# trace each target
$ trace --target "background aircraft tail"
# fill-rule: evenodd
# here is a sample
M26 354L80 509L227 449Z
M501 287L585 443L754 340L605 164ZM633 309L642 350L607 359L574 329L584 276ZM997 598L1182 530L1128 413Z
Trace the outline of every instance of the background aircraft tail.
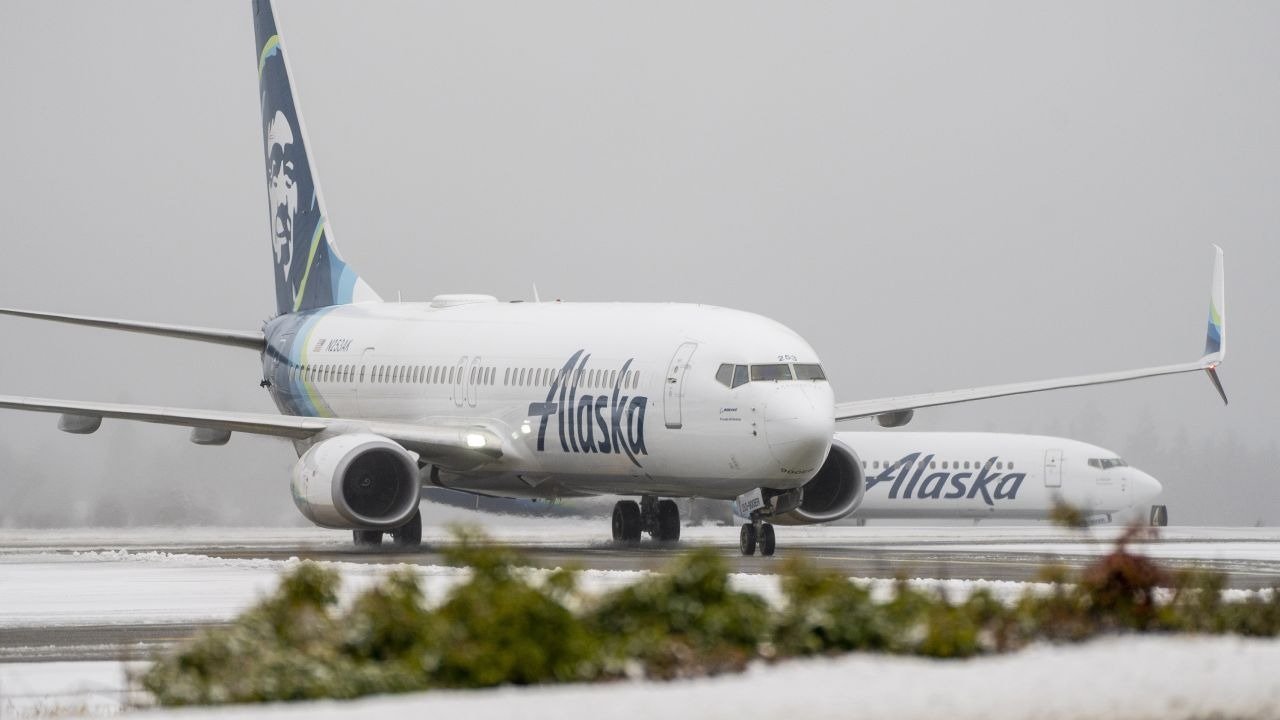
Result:
M278 313L284 314L339 304L380 300L379 295L341 259L334 242L290 70L271 0L253 0L254 17L272 244Z

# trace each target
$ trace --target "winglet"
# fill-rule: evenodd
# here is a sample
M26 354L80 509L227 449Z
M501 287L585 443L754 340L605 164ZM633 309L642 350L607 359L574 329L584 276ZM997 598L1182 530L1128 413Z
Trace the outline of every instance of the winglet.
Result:
M1221 247L1214 245L1216 253L1215 257L1205 350L1201 363L1213 384L1225 403L1227 403L1227 397L1217 373L1217 367L1225 357L1227 346L1225 315L1225 285L1223 251Z
M1226 355L1225 287L1223 257L1223 251L1220 246L1214 245L1216 253L1213 274L1212 286L1205 351L1202 361L1206 364L1221 362Z

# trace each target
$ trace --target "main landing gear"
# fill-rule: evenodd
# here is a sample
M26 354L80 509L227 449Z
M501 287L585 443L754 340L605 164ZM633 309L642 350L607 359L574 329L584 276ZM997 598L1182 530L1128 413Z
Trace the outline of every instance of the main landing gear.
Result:
M681 524L678 507L674 500L657 498L645 495L639 503L631 500L620 501L615 504L612 516L612 537L615 542L626 543L639 543L642 533L647 532L658 542L673 543L679 540L681 529Z
M773 556L776 549L776 538L774 528L770 523L764 522L760 516L754 516L750 523L742 526L740 532L740 550L742 555L747 556L755 555L757 547L761 556Z
M393 546L400 549L413 550L420 547L422 534L422 523L420 511L415 510L411 519L404 525L389 531ZM381 546L384 534L388 531L376 530L353 530L353 538L356 547L369 548Z

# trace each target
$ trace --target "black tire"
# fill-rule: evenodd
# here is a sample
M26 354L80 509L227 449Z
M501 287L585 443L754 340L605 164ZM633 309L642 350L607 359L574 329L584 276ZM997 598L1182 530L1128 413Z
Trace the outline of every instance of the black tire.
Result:
M353 536L354 544L358 547L376 547L381 545L383 538L383 531L375 530L353 530Z
M667 499L657 502L657 532L654 539L663 542L678 542L681 532L681 523L678 505L674 500Z
M753 524L746 524L741 527L740 534L740 550L742 555L746 556L750 556L754 555L756 548L756 532Z
M422 523L420 511L416 510L409 522L391 532L394 545L399 548L416 549L421 546L422 528Z
M640 510L638 504L633 501L620 501L615 504L612 519L612 534L615 541L623 543L634 543L640 541L641 531Z
M776 538L774 528L770 523L764 523L761 528L759 535L759 551L761 556L773 556L776 548Z

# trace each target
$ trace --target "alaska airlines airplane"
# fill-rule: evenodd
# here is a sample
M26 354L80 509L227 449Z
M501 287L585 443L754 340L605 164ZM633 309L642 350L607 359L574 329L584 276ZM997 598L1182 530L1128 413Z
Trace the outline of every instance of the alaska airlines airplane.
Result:
M616 503L611 526L616 540L634 543L645 531L660 540L678 540L681 520L673 497L736 498L752 518L739 535L743 549L772 555L776 540L770 521L820 522L854 511L866 478L856 448L832 442L835 421L876 417L885 427L905 424L919 408L1018 394L1205 370L1222 393L1215 371L1225 352L1221 250L1216 259L1207 351L1198 361L1117 372L955 391L836 403L816 351L794 331L765 317L717 307L681 304L567 303L504 303L486 295L441 295L426 303L385 303L338 253L293 84L292 72L270 0L252 2L270 229L278 312L260 331L226 330L17 310L5 314L236 346L259 354L263 386L281 414L271 414L0 396L0 407L60 414L59 428L70 433L92 433L108 418L188 426L195 444L224 445L236 431L291 439L300 457L292 473L292 496L303 516L323 527L351 530L357 544L378 544L388 532L400 546L417 546L421 539L420 498L423 484L507 497L550 498L611 494L640 498Z
M1153 504L1163 490L1156 478L1128 464L1114 452L1083 442L1057 437L1018 434L967 432L835 432L833 448L858 458L864 482L845 486L851 497L832 498L830 519L946 519L1047 520L1061 503L1077 508L1090 523L1109 522L1116 514L1139 512L1150 525L1168 525L1167 506ZM428 500L452 506L526 515L599 515L608 510L603 498L550 503L528 500L478 500L479 496L432 488L424 493ZM698 505L707 517L751 517L726 501L708 501ZM811 509L787 515L779 524L824 522L820 513Z
M1115 453L1094 445L1064 438L1016 434L949 432L896 433L849 432L835 434L834 446L857 451L865 479L863 493L850 516L859 519L930 519L949 518L1045 520L1060 502L1079 509L1092 521L1109 521L1114 514L1141 510L1152 525L1167 525L1168 518L1166 506L1151 504L1163 490L1156 478L1128 464Z

